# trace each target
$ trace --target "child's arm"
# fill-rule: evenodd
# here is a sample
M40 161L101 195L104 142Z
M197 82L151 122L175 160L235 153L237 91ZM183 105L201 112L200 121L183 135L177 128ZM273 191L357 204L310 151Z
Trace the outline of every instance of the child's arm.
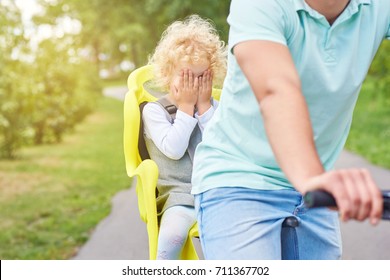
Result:
M215 112L216 107L217 109L219 102L213 99L211 104L209 101L210 106L208 110L201 115L197 112L195 113L195 117L198 121L198 124L200 129L203 135L203 132L208 123L214 114Z
M198 81L199 89L198 100L196 105L198 110L195 114L195 118L199 120L199 127L202 134L207 124L214 114L216 108L218 104L214 99L212 104L210 101L212 93L212 87L213 75L211 70L207 69L202 76L199 77L199 83Z
M144 107L143 114L145 136L152 140L157 147L163 154L169 158L176 160L180 159L185 153L188 147L190 137L198 121L197 119L179 110L177 111L175 120L173 124L167 119L165 110L160 105L153 103L149 103Z
M177 105L177 109L193 117L194 111L194 107L198 100L198 92L199 88L198 79L194 77L194 75L190 69L181 70L178 87L174 85L171 93L171 96Z

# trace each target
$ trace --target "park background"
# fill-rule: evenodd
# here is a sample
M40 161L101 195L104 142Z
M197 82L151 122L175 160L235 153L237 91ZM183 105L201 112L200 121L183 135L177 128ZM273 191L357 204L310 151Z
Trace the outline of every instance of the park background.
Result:
M204 0L191 1L173 0L88 0L0 0L0 259L68 259L73 257L88 239L96 225L111 212L111 199L117 192L129 188L131 181L126 175L124 162L122 138L123 129L122 102L103 95L104 89L126 85L126 78L132 70L147 63L147 59L167 25L173 21L195 13L214 21L221 37L226 41L228 34L228 26L226 22L230 1ZM365 82L355 111L353 124L346 148L380 166L390 169L390 95L387 88L390 84L390 42L383 42Z

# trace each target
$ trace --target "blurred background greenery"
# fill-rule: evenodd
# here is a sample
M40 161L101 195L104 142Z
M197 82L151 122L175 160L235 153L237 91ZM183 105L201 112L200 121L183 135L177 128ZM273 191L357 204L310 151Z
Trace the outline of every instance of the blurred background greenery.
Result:
M0 259L66 259L72 257L86 240L94 226L109 213L111 197L120 190L129 187L130 183L125 171L122 143L122 102L102 96L102 89L107 86L126 86L126 79L131 70L145 64L166 26L173 21L195 13L213 19L223 39L227 38L226 18L230 1L134 0L0 0L0 255Z
M0 0L0 259L69 259L87 239L91 230L110 210L110 199L116 192L129 186L129 181L125 173L122 145L122 102L102 96L102 88L109 86L126 85L126 78L132 70L146 63L162 32L169 23L195 13L214 21L222 38L226 41L228 36L228 27L226 22L230 1L226 0L141 0ZM390 168L390 97L387 89L390 83L390 43L384 42L372 66L357 105L352 130L346 148L365 156L373 162Z
M76 0L21 0L17 1L3 0L0 6L0 46L1 50L0 61L0 101L2 105L0 109L0 157L7 158L15 157L19 148L26 145L60 142L64 134L71 130L91 112L100 93L102 85L98 78L125 80L130 70L147 62L148 55L154 48L163 30L172 21L193 13L198 13L215 21L223 39L227 37L226 17L229 1L202 1L120 0L105 1L101 0L82 1ZM27 7L40 7L27 24L22 21L21 8L28 2L35 2L37 5Z

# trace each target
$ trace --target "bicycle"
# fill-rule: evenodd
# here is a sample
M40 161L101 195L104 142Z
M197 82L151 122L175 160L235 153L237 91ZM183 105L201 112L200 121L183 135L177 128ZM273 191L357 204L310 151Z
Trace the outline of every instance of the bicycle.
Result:
M316 191L308 192L304 197L305 204L308 208L323 207L333 207L337 206L336 202L333 196L329 193L325 191L321 191L320 190ZM382 190L383 204L383 210L382 219L385 220L390 220L390 190L384 190L383 192Z
M323 191L313 191L307 193L304 197L304 201L307 208L326 207L333 207L337 206L336 202L334 198L330 193ZM286 243L291 242L291 239L296 239L296 228L299 227L299 222L298 218L294 216L289 217L285 218L282 224L282 232L281 241ZM383 207L383 211L382 220L390 220L390 190L385 190L387 191L382 191L383 201L384 199ZM296 259L296 253L287 251L286 252L282 251L282 259Z

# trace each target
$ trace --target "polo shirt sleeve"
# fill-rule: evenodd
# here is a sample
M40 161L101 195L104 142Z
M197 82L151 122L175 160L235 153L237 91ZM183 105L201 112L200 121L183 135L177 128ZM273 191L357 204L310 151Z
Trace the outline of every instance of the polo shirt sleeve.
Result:
M232 51L235 45L243 41L256 40L265 40L287 45L287 38L286 33L288 33L287 22L289 17L288 12L289 7L292 13L294 8L289 5L284 6L277 0L232 0L230 8L230 12L228 18L228 22L230 26L229 39L229 51Z

